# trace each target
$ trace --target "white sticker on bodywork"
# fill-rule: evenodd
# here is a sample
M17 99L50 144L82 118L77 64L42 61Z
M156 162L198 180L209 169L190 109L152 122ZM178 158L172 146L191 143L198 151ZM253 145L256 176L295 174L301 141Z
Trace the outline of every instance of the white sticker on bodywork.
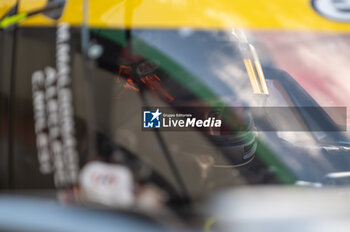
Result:
M121 165L107 164L100 162L89 162L83 169L80 175L80 185L82 189L84 196L88 201L101 204L110 206L125 207L129 206L134 204L134 192L133 194L134 187L132 175L129 169Z

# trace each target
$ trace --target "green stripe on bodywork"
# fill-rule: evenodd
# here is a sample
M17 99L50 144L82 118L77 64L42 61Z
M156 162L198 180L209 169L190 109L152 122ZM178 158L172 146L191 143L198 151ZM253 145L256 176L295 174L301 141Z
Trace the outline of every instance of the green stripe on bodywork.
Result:
M141 40L132 36L131 41L132 49L136 52L140 54L150 60L157 62L160 66L169 76L173 77L179 83L191 90L195 95L201 99L208 101L208 99L217 99L217 100L211 100L208 102L209 106L224 106L224 103L221 101L218 102L217 95L204 85L193 75L171 59L166 55L161 52L155 48L145 43ZM108 39L122 46L126 46L127 42L126 39L126 35L125 31L121 30L108 30L92 29L91 32Z
M122 46L125 46L126 44L126 31L124 30L115 30L97 29L91 29L90 32L98 35L105 38L117 43L118 44Z
M269 171L273 172L276 177L281 183L288 184L295 184L296 178L293 174L277 157L266 145L260 142L259 142L257 154L256 155L268 166L273 169Z
M21 14L17 14L12 16L8 16L4 18L4 19L0 21L0 28L5 28L13 24L15 24L19 22L27 17L27 13L19 13Z

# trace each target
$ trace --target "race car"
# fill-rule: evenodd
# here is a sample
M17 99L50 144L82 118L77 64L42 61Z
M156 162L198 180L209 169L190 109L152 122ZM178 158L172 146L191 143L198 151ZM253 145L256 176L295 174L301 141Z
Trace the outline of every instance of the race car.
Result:
M1 67L0 86L0 149L0 190L38 193L42 188L57 193L61 202L107 208L150 216L152 220L162 218L170 224L174 222L197 229L206 220L202 209L208 198L228 189L255 186L301 186L315 188L347 185L349 181L350 147L347 129L347 100L348 90L346 76L349 72L349 30L347 4L324 0L272 1L165 1L153 0L109 1L22 0L18 1L0 1L0 63Z

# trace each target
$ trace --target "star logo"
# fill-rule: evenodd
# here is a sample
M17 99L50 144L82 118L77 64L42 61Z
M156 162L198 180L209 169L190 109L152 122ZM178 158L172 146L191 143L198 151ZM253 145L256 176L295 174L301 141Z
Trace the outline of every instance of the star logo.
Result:
M161 113L158 108L157 110L149 111L143 111L143 128L160 128L161 126Z
M154 115L153 116L151 120L152 121L155 119L159 120L159 116L162 114L159 112L159 109L157 109L156 112L150 114Z

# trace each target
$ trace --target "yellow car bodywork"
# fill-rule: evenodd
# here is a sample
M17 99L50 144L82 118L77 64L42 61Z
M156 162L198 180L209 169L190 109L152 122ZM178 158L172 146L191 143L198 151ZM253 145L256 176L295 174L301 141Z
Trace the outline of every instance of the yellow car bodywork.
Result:
M285 30L300 30L350 32L350 24L345 22L339 22L326 18L321 15L312 7L311 0L295 0L291 1L285 0L223 0L219 1L207 0L92 0L88 1L80 0L67 0L62 17L58 20L61 22L67 22L74 26L78 26L84 23L90 27L111 28L176 28L187 27L203 29L224 29L233 28L256 29ZM42 14L38 14L20 22L20 26L52 26L58 23ZM19 13L40 9L46 6L47 0L19 0ZM0 17L6 13L9 9L15 5L16 0L0 0Z

